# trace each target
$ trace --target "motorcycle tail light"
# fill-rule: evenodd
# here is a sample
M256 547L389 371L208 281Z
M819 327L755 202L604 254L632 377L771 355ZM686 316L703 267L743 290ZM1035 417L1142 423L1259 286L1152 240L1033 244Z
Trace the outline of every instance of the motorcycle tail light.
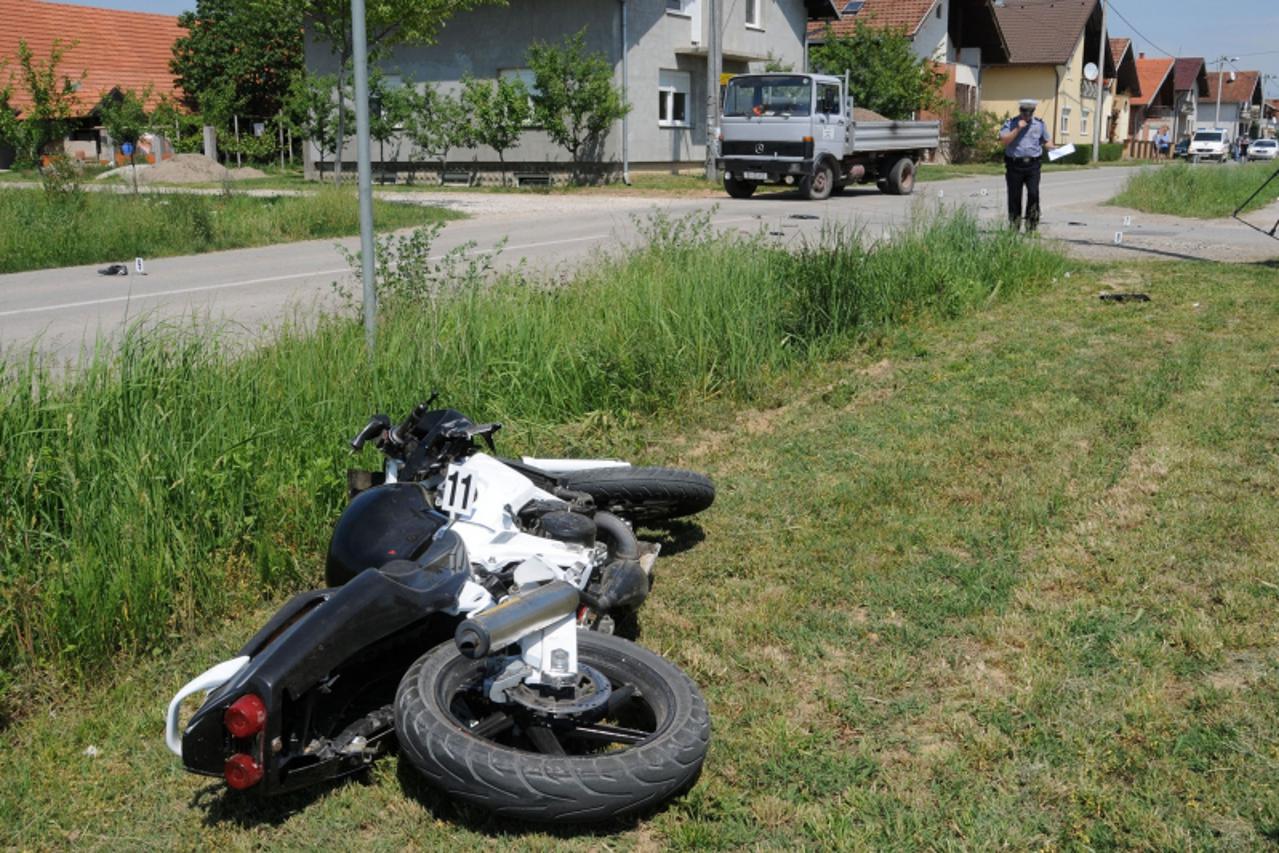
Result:
M246 694L235 701L226 711L224 715L224 723L228 731L236 738L247 738L261 731L265 724L266 718L266 709L262 699L253 694Z
M257 784L263 778L263 768L249 755L242 753L238 753L227 759L224 769L224 775L229 786L237 790L245 790Z

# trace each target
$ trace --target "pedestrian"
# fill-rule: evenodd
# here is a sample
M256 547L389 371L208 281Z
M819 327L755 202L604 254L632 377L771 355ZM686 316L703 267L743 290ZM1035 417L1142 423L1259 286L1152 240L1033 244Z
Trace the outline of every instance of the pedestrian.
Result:
M1169 155L1171 145L1171 141L1168 126L1163 126L1154 139L1158 156L1158 159L1166 159Z
M1039 191L1043 153L1056 147L1052 142L1044 122L1034 115L1037 105L1035 99L1024 99L1019 102L1019 115L1004 122L998 138L1005 149L1006 182L1008 193L1008 213L1011 226L1015 230L1019 229L1023 214L1023 188L1025 192L1025 220L1027 233L1036 231L1040 216L1040 195Z

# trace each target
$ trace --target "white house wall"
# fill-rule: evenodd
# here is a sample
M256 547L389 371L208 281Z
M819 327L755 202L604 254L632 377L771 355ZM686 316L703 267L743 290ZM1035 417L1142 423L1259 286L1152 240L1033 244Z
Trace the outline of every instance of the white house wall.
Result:
M629 160L634 167L692 164L704 159L706 132L706 6L704 0L685 5L689 14L668 14L665 0L627 0L626 6L628 41ZM615 0L511 0L507 7L481 7L452 17L433 46L397 46L379 64L386 73L421 84L430 83L445 89L457 89L464 74L492 80L500 70L526 68L525 51L535 41L555 42L585 27L587 48L604 54L613 66L615 83L621 86L621 4ZM803 45L807 17L803 0L773 0L764 3L761 28L746 26L744 0L726 0L722 3L724 72L747 72L769 57L802 71ZM659 79L661 70L686 71L690 85L688 127L659 127ZM569 156L541 131L529 130L516 147L504 153L506 163L567 163ZM327 46L307 35L306 66L315 73L335 73L337 64ZM496 152L485 149L450 152L450 163L462 167L470 163L495 164ZM604 160L620 164L622 157L622 124L619 120L605 143ZM344 152L344 161L355 161L353 130ZM398 146L398 161L410 159L409 143ZM319 159L316 151L309 150L308 169ZM694 23L701 26L700 36L695 39ZM392 147L388 145L387 161L393 161Z

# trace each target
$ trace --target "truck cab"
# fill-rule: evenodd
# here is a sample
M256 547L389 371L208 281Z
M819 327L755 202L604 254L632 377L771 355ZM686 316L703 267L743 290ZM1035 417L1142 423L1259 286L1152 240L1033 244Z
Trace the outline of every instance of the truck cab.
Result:
M723 101L718 164L723 171L726 191L735 198L748 198L761 183L797 185L805 198L821 200L849 184L875 179L884 193L907 194L913 189L915 165L928 149L938 147L938 122L875 120L857 122L844 78L819 74L770 73L738 75L729 80Z

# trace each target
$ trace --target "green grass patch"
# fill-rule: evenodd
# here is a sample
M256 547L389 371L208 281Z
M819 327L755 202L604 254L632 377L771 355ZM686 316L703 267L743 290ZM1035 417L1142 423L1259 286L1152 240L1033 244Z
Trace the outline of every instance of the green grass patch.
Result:
M1158 169L1146 170L1129 177L1120 193L1111 200L1111 204L1151 213L1202 218L1218 218L1228 216L1263 184L1275 171L1274 163L1226 164L1193 164L1179 162ZM1245 212L1261 209L1279 199L1279 181L1274 181L1245 208Z
M7 189L0 192L0 273L129 259L137 256L160 257L358 234L358 209L353 191L329 190L302 197L257 198L240 195L143 194L136 195L108 192L47 193L43 190ZM375 221L379 229L394 229L461 217L459 213L435 208L380 202L375 204Z
M742 402L725 393L685 396L678 409L629 419L602 412L554 429L527 428L504 442L510 452L577 446L704 469L719 483L718 503L693 524L671 530L642 619L642 642L674 660L703 687L716 729L705 771L693 791L646 819L588 833L578 826L552 830L493 820L436 795L401 758L380 760L366 779L270 801L224 795L220 782L187 776L161 742L161 712L175 688L211 662L231 655L271 609L251 604L168 654L137 658L102 683L81 685L8 728L0 759L0 828L13 846L195 846L222 849L311 847L317 839L354 838L370 849L600 849L1263 848L1279 839L1279 642L1272 623L1279 582L1277 375L1272 346L1279 318L1272 270L1230 265L1162 264L1079 269L960 317L920 311L910 323L878 327L832 362L797 362ZM309 409L293 406L262 428L277 446L297 441ZM1107 305L1095 297L1102 285L1149 292L1148 304ZM344 462L338 454L314 462L317 483L332 481ZM288 476L303 454L256 471L262 480ZM210 441L228 421L208 406ZM325 456L327 442L308 441L305 458ZM247 603L263 593L253 577ZM334 446L351 430L334 427Z
M19 365L0 380L0 475L7 485L0 506L0 667L10 673L44 667L76 670L163 645L270 591L314 584L327 534L343 500L344 438L374 411L401 412L435 387L474 418L521 423L533 438L573 443L553 426L576 422L589 435L705 397L748 400L786 371L828 357L869 331L922 317L957 316L997 298L1046 283L1066 264L1060 255L1006 233L982 234L973 220L960 215L908 231L894 242L866 250L856 234L830 234L825 244L793 254L764 240L714 235L706 219L650 223L650 246L634 255L600 263L565 286L513 279L383 308L376 373L370 375L361 322L354 318L325 319L315 328L285 331L275 343L243 353L216 336L136 329L114 355L105 353L63 379L34 364Z

